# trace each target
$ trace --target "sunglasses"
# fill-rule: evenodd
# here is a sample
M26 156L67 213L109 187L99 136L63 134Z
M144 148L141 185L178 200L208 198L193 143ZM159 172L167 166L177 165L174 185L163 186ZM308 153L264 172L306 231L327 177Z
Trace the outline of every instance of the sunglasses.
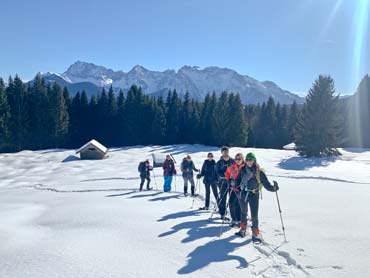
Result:
M237 158L237 159L234 160L236 161L242 161L242 159L241 158Z
M213 156L208 156L208 158L213 158Z
M246 159L247 162L251 162L255 160L252 159Z

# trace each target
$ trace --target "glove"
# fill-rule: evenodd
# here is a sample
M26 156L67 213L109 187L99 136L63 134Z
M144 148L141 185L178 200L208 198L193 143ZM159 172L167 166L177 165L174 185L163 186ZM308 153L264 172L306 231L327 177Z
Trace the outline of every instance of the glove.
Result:
M239 193L239 189L237 187L233 187L233 191L237 193L238 191Z
M230 180L230 185L231 187L235 187L235 180L233 179Z
M197 176L197 179L200 179L202 177L201 174L197 174L196 178Z
M277 182L275 181L273 181L273 188L275 192L279 190L279 187Z

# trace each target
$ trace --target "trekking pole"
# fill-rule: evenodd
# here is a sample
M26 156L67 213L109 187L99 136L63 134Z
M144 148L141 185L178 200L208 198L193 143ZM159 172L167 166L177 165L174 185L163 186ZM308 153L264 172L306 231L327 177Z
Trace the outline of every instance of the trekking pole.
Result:
M194 194L193 198L192 203L191 209L193 209L194 204L196 196L196 194L195 194L197 191L197 189L199 185L199 179L197 179L197 181Z
M229 197L225 210L225 214L223 219L222 222L220 229L219 237L221 237L223 229L223 226L225 222L225 219L227 215L227 209L228 209L230 204L230 200L231 198Z
M219 199L215 202L214 208L209 218L209 220L211 220L213 216L216 211L216 210L219 206L222 200L225 196L225 195L227 192L227 190L224 192L222 196L221 195L221 189L223 188L224 182L225 181L222 181L222 185L220 186L220 190L218 196Z
M153 167L153 175L156 188L157 192L158 190L158 188L155 174L154 169Z
M275 191L279 210L280 217L282 226L282 228L284 236L285 242L287 241L286 238L285 228L284 225L282 215L282 213L279 200L278 194L277 190L276 193Z
M176 180L177 173L175 176L175 192L177 192L177 178Z

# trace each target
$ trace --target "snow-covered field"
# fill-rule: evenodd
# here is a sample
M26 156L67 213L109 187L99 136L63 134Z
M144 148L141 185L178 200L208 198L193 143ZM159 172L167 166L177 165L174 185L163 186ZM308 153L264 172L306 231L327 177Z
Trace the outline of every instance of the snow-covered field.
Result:
M117 148L110 150L108 159L97 161L82 161L75 158L73 150L24 151L14 154L0 154L0 278L108 277L268 277L370 277L370 150L343 150L343 156L336 159L303 159L292 151L253 149L261 165L266 171L270 179L278 181L280 185L279 193L288 241L284 243L275 193L264 191L260 209L260 222L265 244L258 246L253 245L248 238L242 239L234 237L235 229L224 227L220 237L220 221L208 222L210 212L201 212L196 209L203 204L202 197L196 199L192 210L192 198L182 196L182 178L178 175L176 183L176 192L162 194L162 173L160 169L155 170L157 186L153 180L154 191L137 192L138 182L137 164L141 160L148 157L154 152L169 152L174 154L178 164L185 154L191 154L198 168L209 151L218 152L217 148L201 146L177 145L178 146ZM232 148L232 156L240 151L245 154L252 150ZM205 192L201 183L200 194Z

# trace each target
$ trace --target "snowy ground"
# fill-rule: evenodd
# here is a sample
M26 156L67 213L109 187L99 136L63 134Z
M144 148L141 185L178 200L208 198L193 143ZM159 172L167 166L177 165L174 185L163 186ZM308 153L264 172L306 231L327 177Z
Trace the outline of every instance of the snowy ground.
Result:
M260 211L260 219L265 245L255 246L248 239L234 238L235 229L224 228L220 237L220 221L208 222L209 212L200 212L195 209L203 205L201 197L195 200L194 209L191 209L193 198L181 196L182 178L177 176L177 192L161 193L162 179L160 170L155 170L158 191L138 192L137 165L140 160L149 156L153 152L172 152L179 163L185 154L191 154L199 168L208 151L219 152L215 147L180 145L163 147L142 147L111 149L108 159L100 161L82 161L75 158L72 150L23 151L16 154L0 154L0 277L8 278L95 277L231 277L238 275L249 277L370 277L370 150L343 150L343 157L336 159L302 159L292 151L266 150L262 149L254 150L262 167L266 170L270 180L278 180L281 189L279 193L289 243L284 243L275 194L264 191ZM233 148L232 156L241 150L244 154L251 150ZM202 185L199 193L205 193Z

